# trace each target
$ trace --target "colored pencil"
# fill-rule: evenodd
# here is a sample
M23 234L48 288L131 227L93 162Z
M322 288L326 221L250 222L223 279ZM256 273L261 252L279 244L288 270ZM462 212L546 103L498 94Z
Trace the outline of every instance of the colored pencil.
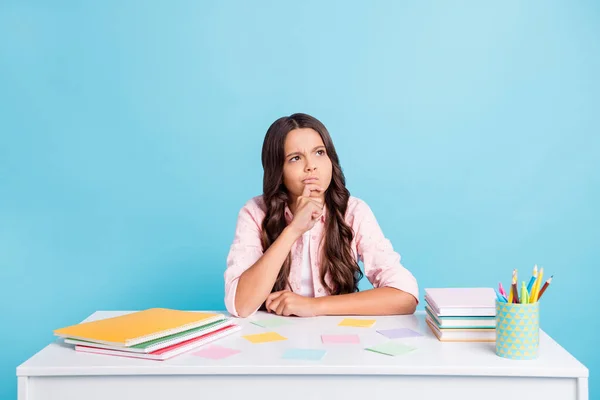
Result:
M532 290L532 295L533 297L531 302L533 303L537 301L543 277L544 272L544 268L542 266L539 271L538 276L535 283L534 284Z
M537 301L539 301L539 300L547 288L551 283L553 276L551 276L545 283L539 293L537 297Z

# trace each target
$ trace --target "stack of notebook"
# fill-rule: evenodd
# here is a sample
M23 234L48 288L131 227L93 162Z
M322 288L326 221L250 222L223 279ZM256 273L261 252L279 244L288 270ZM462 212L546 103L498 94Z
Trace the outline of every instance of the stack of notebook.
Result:
M77 351L84 352L129 357L159 360L164 360L222 338L241 329L222 314L203 312L182 311L160 308L153 308L146 310L101 320L83 323L55 330L54 334L65 339L65 343L74 344Z
M440 341L495 341L495 300L496 296L493 288L434 288L425 290L426 310L426 321L432 331Z

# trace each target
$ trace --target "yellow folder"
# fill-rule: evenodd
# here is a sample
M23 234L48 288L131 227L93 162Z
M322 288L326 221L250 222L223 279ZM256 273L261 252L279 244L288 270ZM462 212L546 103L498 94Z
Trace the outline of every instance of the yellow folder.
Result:
M141 343L202 326L225 319L224 314L189 311L183 311L161 308L152 308L146 310L95 321L82 323L55 330L54 334L60 337L77 339L119 346L131 346Z

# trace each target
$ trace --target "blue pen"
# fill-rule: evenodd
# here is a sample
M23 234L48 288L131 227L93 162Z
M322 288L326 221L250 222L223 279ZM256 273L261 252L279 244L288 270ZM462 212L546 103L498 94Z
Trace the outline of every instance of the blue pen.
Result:
M538 270L537 265L535 265L533 270L533 274L527 286L527 289L528 293L531 293L531 290L537 278L538 274Z
M496 289L495 291L496 295L499 302L501 302L506 303L507 301Z

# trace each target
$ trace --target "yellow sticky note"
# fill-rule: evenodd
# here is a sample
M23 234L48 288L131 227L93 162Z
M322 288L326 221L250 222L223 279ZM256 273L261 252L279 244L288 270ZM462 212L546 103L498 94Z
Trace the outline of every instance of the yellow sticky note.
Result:
M242 337L255 344L261 343L279 341L286 340L288 339L284 337L275 332L267 332L265 333L249 335L242 336Z
M343 320L338 324L339 326L358 327L367 328L371 327L375 324L376 320L368 319L357 319L347 318Z

